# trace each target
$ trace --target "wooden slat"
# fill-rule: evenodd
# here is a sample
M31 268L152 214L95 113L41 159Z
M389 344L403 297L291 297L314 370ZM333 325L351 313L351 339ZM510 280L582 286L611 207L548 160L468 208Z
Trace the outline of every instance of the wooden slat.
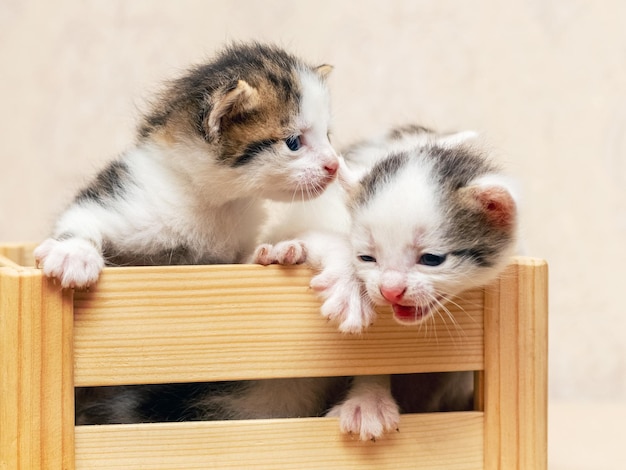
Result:
M0 378L0 462L0 468L21 470L45 468L74 469L73 450L74 410L72 368L72 292L60 290L42 276L39 270L21 268L17 270L0 267Z
M328 418L210 422L167 423L134 425L82 426L76 427L76 469L100 469L115 470L140 469L149 470L204 469L270 470L288 469L379 470L405 468L418 468L422 470L475 470L483 467L483 415L479 412L414 415L401 416L400 432L387 435L376 442L362 442L340 434L337 420Z
M401 431L375 443L354 441L339 434L337 421L327 418L77 427L74 436L72 364L72 291L62 291L27 265L32 264L31 247L0 246L0 337L0 468L21 469L74 468L74 438L77 469L176 468L353 468L500 469L511 470L546 470L547 294L547 266L541 261L525 258L517 259L491 288L464 294L459 307L449 306L460 327L440 318L427 329L408 329L395 324L387 311L381 311L376 324L361 337L342 336L319 316L319 301L307 287L312 273L302 268L231 266L106 269L94 290L75 294L76 385L105 385L132 383L462 370L477 370L479 395L476 401L482 412L402 416ZM485 312L483 342L483 305Z
M33 251L36 245L34 244L20 244L15 243L11 244L4 244L0 245L0 266L17 267L30 267L34 266L34 262Z
M20 269L23 267L18 263L16 262L11 258L1 254L1 251L0 254L0 267L9 267L15 269Z
M485 369L480 388L484 390L485 432L485 468L508 470L546 470L547 464L547 264L540 260L524 258L512 264L492 287L486 290L485 301Z
M375 325L360 336L341 334L319 314L320 302L308 286L312 273L306 268L239 266L185 266L161 268L107 268L97 285L90 292L76 292L75 300L75 379L78 386L287 377L304 377L462 370L474 370L483 368L482 291L469 292L458 305L448 306L458 326L443 312L433 325L411 328L395 324L389 311L381 311Z

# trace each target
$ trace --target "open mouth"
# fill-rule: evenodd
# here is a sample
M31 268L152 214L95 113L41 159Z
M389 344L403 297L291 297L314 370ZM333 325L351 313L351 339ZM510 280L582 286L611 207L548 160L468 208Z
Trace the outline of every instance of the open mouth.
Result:
M395 320L402 324L416 324L422 321L428 314L430 310L430 306L406 306L398 304L393 304L392 308L394 315Z
M414 325L418 324L428 317L431 311L433 306L437 305L442 298L438 296L434 301L428 304L419 306L409 306L398 304L392 304L392 309L395 320L399 323L406 325Z

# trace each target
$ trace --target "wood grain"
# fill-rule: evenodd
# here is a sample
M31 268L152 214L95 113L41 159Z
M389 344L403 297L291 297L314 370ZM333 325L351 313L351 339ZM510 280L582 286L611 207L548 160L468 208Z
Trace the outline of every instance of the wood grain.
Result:
M389 311L382 310L374 325L361 335L342 335L319 314L320 302L308 286L312 273L308 269L252 266L185 266L162 268L107 268L96 287L88 292L77 292L75 298L75 379L77 385L104 385L260 378L334 376L361 374L399 373L481 369L483 365L482 291L472 291L463 296L463 300L448 307L457 324L442 312L433 324L419 328L408 328L394 323Z
M81 426L76 428L76 469L103 470L141 469L150 470L203 469L272 470L287 469L380 470L406 468L418 468L422 470L475 470L483 467L483 415L479 412L414 415L401 416L400 432L390 434L375 442L362 442L340 434L337 420L329 418L150 424L135 425Z
M485 469L522 469L545 470L547 466L547 287L548 274L546 262L540 260L525 258L509 266L497 283L485 291L485 360L484 383L478 387L484 390L483 405L486 417L485 424Z
M0 469L74 469L73 449L74 429L74 398L72 372L72 292L59 290L36 269L14 269L5 267L0 270L0 385Z
M15 267L25 267L29 268L34 266L34 262L33 251L36 246L35 244L22 244L15 243L11 244L0 244L0 267L4 266Z
M360 336L341 335L319 315L319 301L308 287L311 274L307 269L251 266L191 266L143 268L106 268L97 286L85 293L62 290L28 265L32 247L1 246L0 259L0 469L105 469L284 468L383 469L387 468L545 470L547 465L547 265L542 261L524 257L514 260L497 282L483 290L467 292L449 308L458 325L442 312L426 330L395 325L389 311L381 310L375 324ZM402 415L401 430L376 443L355 441L339 434L337 420L325 418L73 427L73 386L333 375L351 375L449 370L476 370L476 412Z

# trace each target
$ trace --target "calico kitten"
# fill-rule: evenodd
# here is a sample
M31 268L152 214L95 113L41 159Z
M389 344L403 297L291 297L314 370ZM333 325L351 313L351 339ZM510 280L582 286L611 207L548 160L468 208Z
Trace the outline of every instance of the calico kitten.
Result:
M328 91L324 80L331 66L311 67L292 55L274 46L253 43L233 45L225 49L212 61L195 67L169 84L141 122L135 146L103 169L87 187L81 190L57 222L51 237L35 249L36 262L46 276L57 278L63 287L86 287L95 282L105 265L148 265L238 263L247 260L254 247L259 228L265 218L263 199L287 200L312 198L320 194L334 178L338 167L337 156L328 139L330 114Z
M311 284L325 300L322 309L324 315L339 322L340 331L358 333L375 320L373 305L391 305L395 320L404 325L414 325L434 319L433 312L462 291L484 285L498 275L515 249L517 210L510 183L492 163L476 148L466 143L475 136L470 132L440 136L418 125L392 130L385 137L357 145L345 154L346 164L341 166L339 176L347 201L346 205L337 204L337 187L331 187L325 196L312 204L324 204L327 209L335 197L335 208L342 216L335 216L334 227L320 223L314 231L300 233L296 240L260 246L256 252L257 262L289 262L285 254L302 251L311 265L321 270ZM391 393L391 381L389 376L355 377L346 398L329 412L329 416L339 416L342 431L358 434L361 439L375 439L398 426L399 408ZM471 401L472 382L471 373L421 374L396 378L397 384L404 383L400 403L405 411L429 411L466 408ZM337 223L338 219L349 220L343 227Z
M312 67L278 47L254 43L228 46L210 62L194 67L168 85L142 120L134 147L103 169L87 187L80 191L56 224L52 236L36 248L34 257L46 276L57 278L63 287L85 288L97 281L103 266L238 263L248 260L265 217L264 200L304 200L318 196L334 180L339 161L328 137L330 116L328 91L325 80L331 66ZM262 384L246 383L104 387L76 390L76 424L143 422L161 419L246 417L309 414L318 413L321 406L311 398L301 411L297 401L287 403L269 399L253 413L245 400L255 398L260 402L256 389L282 389L281 381L267 381Z

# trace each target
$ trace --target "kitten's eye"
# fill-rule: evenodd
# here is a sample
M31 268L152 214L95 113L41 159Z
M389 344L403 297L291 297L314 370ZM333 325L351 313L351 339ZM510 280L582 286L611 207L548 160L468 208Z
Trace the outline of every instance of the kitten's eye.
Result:
M292 151L296 151L300 149L302 145L300 136L292 136L285 139L285 142L288 148Z
M372 262L376 262L376 260L374 257L367 255L359 255L358 257L360 261L364 262L368 262L368 263Z
M419 264L427 266L438 266L442 264L446 259L446 255L438 255L429 253L425 253L419 258L418 263Z

